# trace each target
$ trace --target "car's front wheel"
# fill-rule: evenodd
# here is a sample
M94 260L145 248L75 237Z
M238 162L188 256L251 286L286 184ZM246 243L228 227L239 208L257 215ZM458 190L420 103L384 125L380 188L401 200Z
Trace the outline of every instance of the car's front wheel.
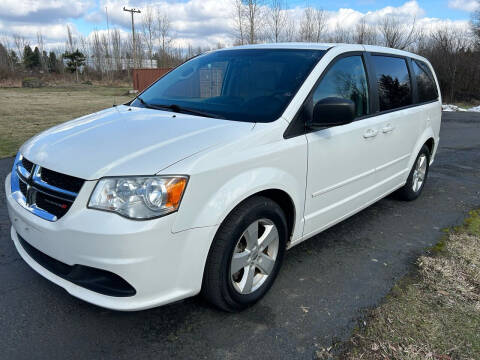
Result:
M206 299L216 306L227 311L238 311L252 305L265 295L273 283L279 271L283 258L288 235L287 224L284 212L277 203L268 198L259 196L248 199L232 211L220 227L216 235L209 253L203 279L202 293Z

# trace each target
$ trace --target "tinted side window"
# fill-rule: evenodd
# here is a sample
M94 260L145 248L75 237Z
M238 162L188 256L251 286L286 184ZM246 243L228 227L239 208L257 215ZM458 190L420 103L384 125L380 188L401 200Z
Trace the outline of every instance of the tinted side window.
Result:
M342 98L352 100L355 104L357 117L369 114L369 109L368 88L365 69L361 56L349 56L336 61L323 78L316 89L313 95L313 105L323 99L330 97Z
M418 101L419 103L435 100L438 98L437 87L433 75L428 67L425 63L415 60L412 61L413 71L416 79L418 92Z
M375 68L376 77L378 85L379 101L380 111L390 110L412 104L412 97L411 84L408 69L405 59L385 56L372 56L372 60Z

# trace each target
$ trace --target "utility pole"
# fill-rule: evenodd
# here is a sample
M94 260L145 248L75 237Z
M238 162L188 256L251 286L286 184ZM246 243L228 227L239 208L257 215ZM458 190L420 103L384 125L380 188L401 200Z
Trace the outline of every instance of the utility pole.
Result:
M140 13L142 12L138 9L132 8L133 9L128 9L124 7L123 6L123 11L130 12L131 14L132 34L133 55L133 64L135 67L136 57L136 42L135 35L134 18L134 14L136 13Z

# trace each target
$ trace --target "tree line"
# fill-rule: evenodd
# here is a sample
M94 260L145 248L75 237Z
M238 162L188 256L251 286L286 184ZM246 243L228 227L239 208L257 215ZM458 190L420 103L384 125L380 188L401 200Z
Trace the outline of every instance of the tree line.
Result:
M304 8L300 19L296 20L290 14L286 0L270 0L267 7L265 0L232 0L231 16L234 24L233 34L235 38L235 44L249 44L267 42L293 42L355 43L384 46L414 52L427 58L432 64L438 76L444 102L480 102L480 9L471 14L470 28L462 28L446 23L429 28L421 25L415 17L408 19L393 15L386 15L376 24L369 23L367 16L363 16L352 28L338 22L332 27L328 12L322 9L310 6Z
M420 25L417 18L406 20L394 15L386 15L378 23L371 23L366 15L353 26L346 26L339 22L333 25L328 12L320 8L308 6L303 9L300 17L294 17L288 7L286 0L230 0L231 41L235 45L269 42L315 42L356 43L378 45L410 51L424 56L430 60L436 71L445 101L480 101L480 10L473 12L469 29L446 24L428 28ZM73 78L112 80L127 75L129 68L150 67L171 68L196 55L215 48L222 48L226 44L219 43L212 47L194 47L192 43L183 48L177 41L177 36L173 30L169 14L159 8L147 5L141 12L141 23L136 32L134 42L131 34L123 37L120 29L94 30L90 36L74 36L70 27L66 25L66 42L62 48L46 51L42 33L37 35L36 46L32 48L27 39L17 34L0 38L0 78L19 76L26 72L39 72L57 74L72 74Z

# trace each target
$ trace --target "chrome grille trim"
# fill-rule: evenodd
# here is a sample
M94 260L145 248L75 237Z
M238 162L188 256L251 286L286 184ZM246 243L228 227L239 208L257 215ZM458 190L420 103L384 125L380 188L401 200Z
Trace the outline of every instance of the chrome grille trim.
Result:
M42 179L41 174L42 167L34 163L31 173L23 166L22 155L18 154L14 162L11 175L11 188L12 196L18 204L28 211L48 221L54 222L64 215L69 209L77 197L78 193L69 191L47 183ZM62 210L53 207L49 209L58 215L53 214L46 210L41 208L37 204L37 194L42 194L38 201L43 200L45 205L41 206L46 206L44 197L58 199L61 203L52 202L46 201L55 206L59 206ZM25 195L22 191L21 186L22 183L23 190L27 189Z
M62 189L44 182L42 178L41 177L41 167L37 165L34 165L34 169L32 179L33 183L50 190L62 194L75 198L79 195L77 193Z
M49 213L42 209L38 208L35 204L31 205L26 204L26 199L24 195L19 191L14 191L16 192L12 192L12 196L22 207L36 215L46 220L53 222L58 220L58 218L54 215Z
M29 178L31 174L30 173L27 169L25 169L22 163L23 157L21 154L18 159L18 162L16 159L16 165L17 163L16 170L25 178Z

